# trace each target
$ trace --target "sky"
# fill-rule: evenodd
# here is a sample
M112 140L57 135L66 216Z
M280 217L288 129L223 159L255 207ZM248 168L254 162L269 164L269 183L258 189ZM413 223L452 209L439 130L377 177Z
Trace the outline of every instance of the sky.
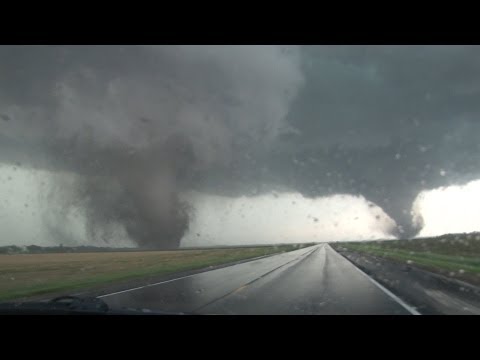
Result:
M480 143L476 140L480 129L480 48L476 46L253 46L0 46L0 165L6 175L15 165L26 179L8 180L0 174L0 194L14 204L10 189L20 189L30 197L39 192L36 180L26 180L31 172L50 178L40 192L49 194L49 199L38 206L55 209L48 218L39 218L34 228L43 228L43 237L57 243L62 238L96 244L123 242L171 249L191 240L192 231L205 233L206 220L220 209L234 207L245 201L252 203L252 219L259 216L258 209L286 208L290 199L297 196L303 211L293 210L290 217L268 210L269 220L303 217L312 206L322 210L322 223L336 222L335 209L348 205L346 213L361 211L366 220L371 218L370 209L377 206L394 225L376 221L373 228L341 221L345 228L316 235L353 240L378 236L405 237L475 229L474 220L450 216L452 226L445 223L447 209L458 208L475 215L475 180L480 179ZM76 238L61 231L62 215L74 212L84 216ZM16 229L15 217L3 215L3 228ZM233 239L239 216L225 218ZM4 215L20 210L17 204L0 208ZM272 227L261 236L253 232L250 237L271 239ZM309 235L311 226L301 221L297 224ZM218 220L210 220L212 228L218 227ZM13 232L6 241L17 241Z
M368 203L364 198L350 195L338 195L316 198L305 198L300 193L267 194L250 197L228 197L194 193L185 195L195 207L195 213L187 233L182 240L181 246L207 246L245 244L326 242L331 241L393 239L391 232L396 223L378 207L370 207Z
M413 221L420 223L422 230L416 235L420 237L436 236L448 233L466 233L479 231L480 205L480 180L476 180L463 185L459 185L444 187L423 191L417 196L412 207Z

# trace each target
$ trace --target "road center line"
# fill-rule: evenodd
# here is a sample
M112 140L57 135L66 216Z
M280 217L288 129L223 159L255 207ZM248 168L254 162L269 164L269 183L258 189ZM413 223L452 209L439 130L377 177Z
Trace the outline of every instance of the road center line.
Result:
M287 265L298 260L302 260L306 258L313 253L319 250L321 248L317 247L310 251L303 253L297 257L271 270L254 279L227 293L191 311L196 313L200 310L216 302L242 290L246 288L250 285L270 274Z
M120 291L106 294L99 296L96 297L98 298L102 298L111 296L119 294L133 291L145 288L163 284L180 280L204 273L209 271L213 271L218 269L212 269L214 270L209 270L189 275L181 277L150 284L145 285ZM239 263L240 264L233 264L229 266L232 266L239 265L243 263L258 260L264 258L282 254L285 254L283 253L275 253L273 254L265 255L249 259L247 261Z

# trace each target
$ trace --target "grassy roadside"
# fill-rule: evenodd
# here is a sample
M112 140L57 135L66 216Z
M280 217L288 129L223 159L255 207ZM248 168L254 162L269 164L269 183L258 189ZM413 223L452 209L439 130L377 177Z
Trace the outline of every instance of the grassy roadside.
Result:
M312 244L300 244L263 247L197 250L124 252L84 253L32 254L0 255L0 301L4 301L32 296L80 289L115 283L126 280L151 276L164 275L183 271L194 270L256 257L295 250Z
M480 285L480 241L475 237L468 238L458 236L447 241L439 241L440 239L421 239L389 241L353 242L337 244L333 246L340 251L343 249L359 253L363 253L385 258L411 266L416 266L437 273L462 280L476 285Z

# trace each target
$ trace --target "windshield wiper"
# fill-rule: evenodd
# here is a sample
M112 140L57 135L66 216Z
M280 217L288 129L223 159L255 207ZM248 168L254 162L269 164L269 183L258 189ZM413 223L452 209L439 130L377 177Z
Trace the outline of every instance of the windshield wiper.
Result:
M150 310L146 309L111 309L104 301L99 298L93 297L61 296L48 301L9 303L0 303L0 315L187 315L184 313L176 313Z

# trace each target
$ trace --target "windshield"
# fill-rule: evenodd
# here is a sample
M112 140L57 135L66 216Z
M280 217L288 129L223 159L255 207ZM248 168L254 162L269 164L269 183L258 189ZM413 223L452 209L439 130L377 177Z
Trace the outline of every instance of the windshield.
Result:
M480 46L363 46L195 45L189 46L0 46L0 302L30 303L47 301L63 295L101 299L109 308L203 314L480 314L480 142Z

